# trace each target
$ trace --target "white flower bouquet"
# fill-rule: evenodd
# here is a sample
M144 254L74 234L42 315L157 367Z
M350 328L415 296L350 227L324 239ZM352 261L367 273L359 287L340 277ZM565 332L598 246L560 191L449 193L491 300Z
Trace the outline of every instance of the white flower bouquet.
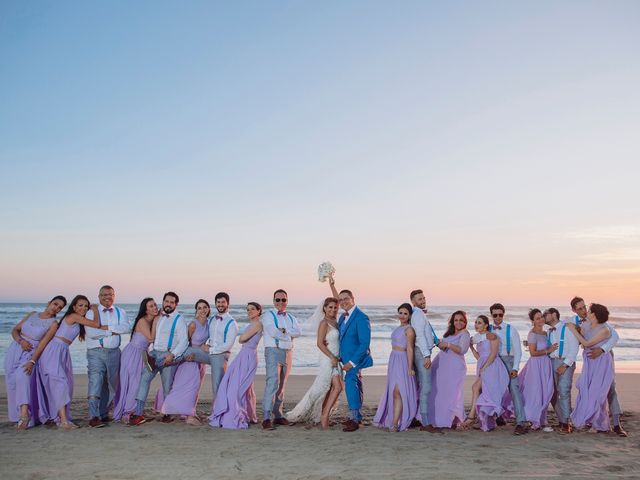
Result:
M320 264L318 268L318 280L321 282L326 282L329 277L335 273L335 269L331 263L327 261Z

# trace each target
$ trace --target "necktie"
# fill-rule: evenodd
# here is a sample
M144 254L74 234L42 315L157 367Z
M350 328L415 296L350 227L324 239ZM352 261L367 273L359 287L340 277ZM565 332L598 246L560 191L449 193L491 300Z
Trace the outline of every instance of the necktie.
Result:
M103 312L113 312L114 308L113 310L113 307L109 307L111 308L103 308Z

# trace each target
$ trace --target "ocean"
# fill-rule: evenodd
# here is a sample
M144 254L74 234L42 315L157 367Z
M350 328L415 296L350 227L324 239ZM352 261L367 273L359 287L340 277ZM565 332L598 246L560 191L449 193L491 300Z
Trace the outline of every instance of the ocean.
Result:
M391 349L390 340L391 331L398 325L395 306L359 306L370 317L372 329L371 351L375 367L367 372L384 374ZM620 340L614 351L616 363L640 360L640 307L610 307L611 315L610 322L617 330ZM297 317L303 327L303 336L295 340L293 356L293 373L304 374L312 373L317 366L319 352L316 346L315 332L310 328L305 328L305 323L317 306L289 306L287 310ZM29 311L42 311L46 304L36 303L0 303L0 358L4 359L5 353L12 340L11 331L15 324ZM472 306L462 307L440 306L428 306L428 318L441 339L451 313L459 308L467 312L469 332L473 335L473 322L478 314L488 314L487 307ZM528 307L507 307L506 321L512 324L519 332L521 339L525 340L532 323L528 319ZM86 349L85 344L76 340L70 348L75 373L86 373ZM245 305L233 305L230 310L242 330L247 324ZM131 320L135 317L139 305L129 304L119 304L128 314ZM179 309L188 319L193 317L193 307ZM261 342L259 349L259 369L265 367ZM466 359L469 365L475 364L475 358L468 352ZM571 316L571 310L559 309L563 318ZM521 367L529 356L524 347ZM128 343L129 336L123 336L122 347ZM237 342L232 351L235 356L240 347ZM4 360L0 365L0 373L4 373Z

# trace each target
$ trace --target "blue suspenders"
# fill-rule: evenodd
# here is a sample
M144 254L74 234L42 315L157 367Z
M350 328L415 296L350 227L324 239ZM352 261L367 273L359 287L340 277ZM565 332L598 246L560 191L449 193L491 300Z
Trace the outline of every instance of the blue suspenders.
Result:
M179 313L174 319L171 329L169 338L168 343L167 350L170 351L173 341L176 327L178 319L182 316Z

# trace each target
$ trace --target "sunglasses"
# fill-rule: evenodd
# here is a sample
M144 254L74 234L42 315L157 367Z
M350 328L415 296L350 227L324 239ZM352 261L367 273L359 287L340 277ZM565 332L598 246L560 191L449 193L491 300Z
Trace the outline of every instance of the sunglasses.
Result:
M285 302L286 304L287 300L286 298L276 298L274 300L276 303Z
M497 314L492 314L493 319L494 318L496 318L500 317L500 318L504 317L504 313L495 313Z

